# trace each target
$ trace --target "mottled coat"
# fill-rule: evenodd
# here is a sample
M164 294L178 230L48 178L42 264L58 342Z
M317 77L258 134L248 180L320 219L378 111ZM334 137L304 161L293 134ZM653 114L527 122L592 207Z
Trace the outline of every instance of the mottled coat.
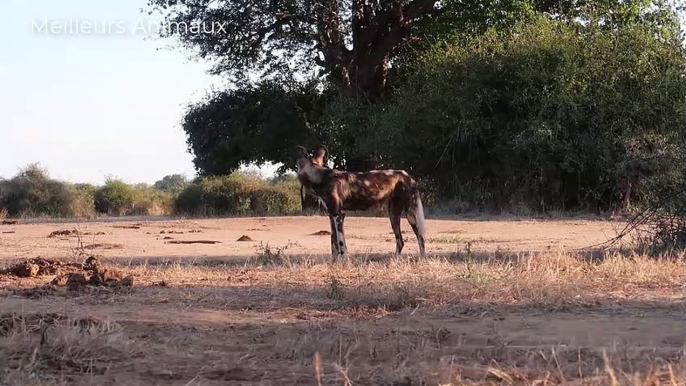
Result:
M425 219L416 181L403 170L378 170L354 173L327 168L328 149L322 144L311 157L305 149L301 147L301 155L298 161L298 178L304 189L310 194L319 198L329 214L331 225L331 244L333 258L347 254L343 224L345 215L344 210L359 211L382 205L388 205L390 221L396 240L396 254L400 254L404 245L400 225L400 217L404 212L417 238L421 257L425 256Z

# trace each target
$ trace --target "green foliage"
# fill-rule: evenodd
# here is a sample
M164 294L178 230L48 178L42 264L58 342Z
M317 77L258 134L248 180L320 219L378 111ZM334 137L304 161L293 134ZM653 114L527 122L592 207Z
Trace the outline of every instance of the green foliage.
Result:
M95 185L87 183L76 183L75 185L74 183L74 188L77 192L81 193L86 196L93 198L94 198L96 192L98 188Z
M73 201L71 205L71 211L73 216L90 218L95 215L95 209L94 205L95 195L97 188L95 185L84 183L78 183L73 185Z
M170 214L174 212L186 215L244 215L291 214L300 211L299 183L293 175L281 175L270 180L263 179L259 174L247 172L220 177L205 177L184 184L185 188L175 193L180 178L166 178L154 186L142 183L131 185L117 179L108 178L104 185L99 187L91 184L71 184L50 179L46 171L35 165L30 165L10 180L0 179L0 212L4 216L92 217L98 214L118 216L156 216Z
M237 172L226 176L219 176L203 177L186 188L174 199L174 212L179 214L200 216L239 215L289 214L299 211L300 205L299 187L291 183L279 182L273 183L242 173Z
M293 79L299 75L309 80L323 79L345 92L360 92L368 96L380 96L386 87L387 69L391 55L411 37L415 36L413 27L417 20L431 16L437 11L436 0L387 1L383 2L342 0L306 0L294 1L256 0L232 1L228 0L204 1L148 0L149 12L159 12L169 28L160 30L161 37L175 37L184 48L194 49L199 57L214 62L212 73L226 75L236 83L246 80L249 74L259 74L260 78ZM222 26L211 31L188 28L175 28L178 24L190 26L199 22L208 27Z
M328 96L319 93L308 85L293 84L286 86L270 81L237 90L229 90L211 95L205 100L189 107L183 122L183 128L188 137L187 142L190 150L195 154L194 165L201 175L225 175L237 170L242 164L253 163L260 165L267 161L284 163L288 169L293 167L297 153L296 145L313 144L322 137L314 130L313 123L317 121L322 112Z
M480 209L494 209L523 204L535 210L564 209L608 209L621 204L628 186L632 186L631 197L641 199L650 193L651 179L678 175L675 165L681 146L677 140L686 124L686 83L684 79L685 57L681 46L655 37L651 28L638 25L600 33L595 29L538 18L505 32L492 29L483 35L474 37L460 35L425 52L406 82L386 104L373 106L358 100L341 99L332 107L332 127L342 125L366 139L356 151L373 155L380 164L406 169L418 176L442 199L467 202Z
M128 215L155 216L168 214L171 212L174 195L173 193L165 190L160 190L147 186L136 186L133 191L133 204L131 210L126 213Z
M660 0L533 0L477 0L471 1L449 0L444 2L443 10L438 17L425 18L419 21L416 32L418 38L403 46L394 59L394 72L392 77L396 82L408 76L407 68L415 67L417 60L436 44L454 38L456 33L471 37L484 35L487 31L511 32L519 24L535 23L541 17L554 21L585 28L589 27L600 33L610 32L638 26L664 41L672 41L678 44L682 36L676 7L671 2Z
M170 213L173 199L173 194L167 191L155 189L146 184L129 185L120 180L111 178L106 181L105 185L97 189L94 196L94 200L95 210L100 213L117 216L130 215L156 216Z
M0 207L4 209L10 217L29 216L67 217L73 215L72 206L74 198L74 191L69 185L50 178L46 170L34 163L24 168L14 178L0 181Z
M97 212L109 215L124 215L129 211L133 209L133 205L135 201L135 193L133 187L120 180L116 179L108 178L104 186L100 187L95 193L94 205Z
M181 191L188 186L189 182L185 175L178 174L174 174L165 176L154 184L154 188L158 190L168 192L173 194L177 194Z

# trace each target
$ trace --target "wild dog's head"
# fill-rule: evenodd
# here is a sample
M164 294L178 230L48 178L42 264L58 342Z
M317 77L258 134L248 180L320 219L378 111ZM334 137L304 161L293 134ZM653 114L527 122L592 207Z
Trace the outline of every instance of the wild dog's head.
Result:
M322 144L315 151L313 155L309 154L306 148L299 146L300 151L300 155L297 162L297 175L303 184L305 180L311 183L318 183L321 179L321 175L317 172L323 168L327 168L328 158L328 150L326 146Z
M298 172L305 169L309 166L326 167L328 160L328 148L322 144L315 150L314 155L310 155L306 148L301 146L298 146L300 153L297 163Z

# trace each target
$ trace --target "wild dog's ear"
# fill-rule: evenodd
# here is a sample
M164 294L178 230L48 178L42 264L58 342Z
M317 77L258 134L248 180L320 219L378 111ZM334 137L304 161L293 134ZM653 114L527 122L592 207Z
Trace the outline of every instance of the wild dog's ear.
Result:
M306 148L302 146L297 146L297 149L298 147L300 153L300 157L305 158L307 158L309 155Z
M326 166L328 162L328 150L326 146L322 144L316 150L313 158L313 162L318 165L323 167L327 167Z

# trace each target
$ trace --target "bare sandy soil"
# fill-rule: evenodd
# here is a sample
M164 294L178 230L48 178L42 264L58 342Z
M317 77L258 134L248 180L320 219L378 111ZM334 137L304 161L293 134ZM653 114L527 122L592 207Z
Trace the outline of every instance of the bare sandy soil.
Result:
M406 221L402 221L406 244L403 257L393 257L394 241L388 218L346 218L347 249L355 255L347 262L329 265L330 236L318 231L328 231L328 218L317 216L226 219L37 223L0 226L0 268L38 256L66 261L82 261L91 254L103 256L102 262L135 277L133 288L88 287L74 292L58 286L45 286L55 275L26 278L0 275L0 364L5 363L0 384L253 385L563 384L655 383L683 385L686 380L686 314L684 306L685 260L613 254L591 261L581 251L614 236L623 223L597 220L428 220L427 261L408 261L417 251L416 241ZM173 244L180 241L217 241L213 244ZM49 236L50 232L77 229L77 233ZM236 241L246 235L253 241Z
M240 260L253 255L260 249L260 243L276 247L289 246L288 253L318 255L330 253L330 235L313 235L320 231L330 231L328 217L312 216L308 217L275 217L186 220L159 220L137 221L39 223L3 227L2 232L17 232L0 234L0 258L9 259L39 256L48 258L63 257L78 247L79 240L74 237L46 237L51 231L76 229L82 233L81 241L85 247L100 255L121 259L157 259L209 257ZM529 252L556 249L581 249L604 241L616 235L623 226L621 222L581 220L554 221L550 220L427 220L427 253L445 254L463 251L469 241L473 251L490 251ZM349 251L356 254L375 253L392 253L395 249L394 236L387 218L348 217L345 223L346 237ZM403 220L402 229L406 242L404 253L415 254L418 250L415 237L407 222ZM188 245L168 244L173 240L218 240L220 244L192 244ZM255 241L236 242L243 234Z

